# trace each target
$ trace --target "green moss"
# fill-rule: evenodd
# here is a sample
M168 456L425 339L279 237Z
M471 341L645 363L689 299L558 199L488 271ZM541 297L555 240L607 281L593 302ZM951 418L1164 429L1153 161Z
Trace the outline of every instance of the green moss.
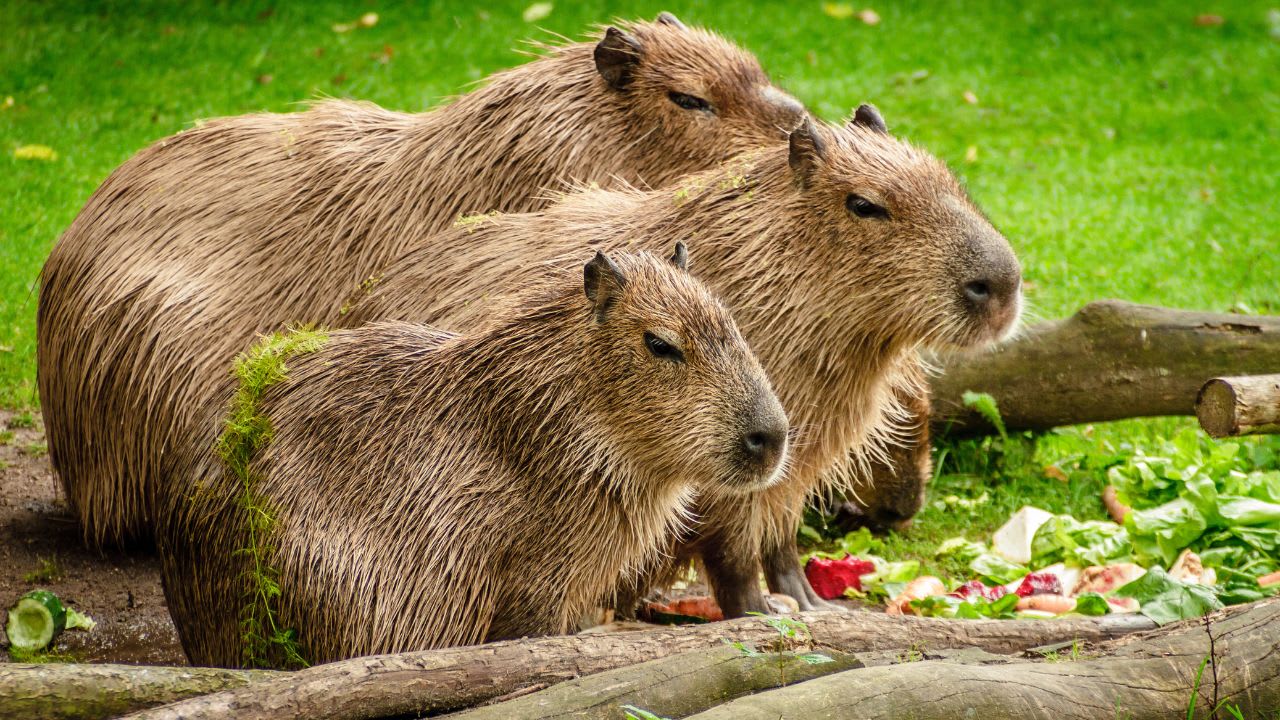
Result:
M269 563L274 550L270 538L276 522L275 512L270 503L258 490L260 479L251 467L256 456L273 438L273 430L269 418L260 412L261 398L268 388L288 379L286 362L292 357L316 351L328 341L327 333L311 329L297 329L266 336L235 360L235 372L239 385L216 448L228 471L238 484L237 503L244 516L246 545L236 553L245 560L246 595L241 617L245 665L250 667L283 666L302 667L308 664L301 654L294 629L281 627L277 620L277 609L281 592L278 582L279 571Z
M340 316L347 314L356 304L370 293L383 279L383 275L379 273L371 276L362 281L354 293L348 297L338 312Z
M61 578L63 573L59 563L56 557L52 558L38 558L36 569L24 575L24 581L29 584L36 585L40 585L55 582Z
M463 216L460 216L454 223L454 228L464 228L469 235L474 232L476 228L488 222L495 220L503 214L495 210L487 213Z
M26 650L10 646L8 650L10 660L15 663L29 663L33 664L56 663L78 663L81 659L72 653L53 650Z

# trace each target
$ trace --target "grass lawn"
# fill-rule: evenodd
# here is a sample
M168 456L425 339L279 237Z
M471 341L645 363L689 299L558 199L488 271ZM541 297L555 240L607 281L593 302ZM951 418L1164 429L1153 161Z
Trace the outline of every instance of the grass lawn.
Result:
M420 2L42 3L11 0L0 5L0 196L0 406L33 406L35 286L42 259L98 183L139 148L205 117L295 107L299 101L325 95L362 98L403 110L424 110L495 70L520 62L517 41L548 30L576 37L592 23L671 10L687 22L713 26L753 50L777 80L824 117L837 119L862 100L877 103L894 131L936 152L956 169L1023 258L1032 315L1061 317L1092 298L1112 297L1186 308L1280 313L1280 81L1280 19L1267 15L1276 2L1150 2L1131 9L1111 3L998 2L874 3L878 25L825 12L823 3L560 2L536 24L521 19L528 2ZM1167 434L1185 421L1154 421L1065 430L1043 439L1034 458L991 488L991 500L968 514L929 506L909 536L890 539L892 554L922 555L940 538L966 531L977 538L1026 501L1088 517L1100 516L1100 472L1079 471L1069 484L1045 478L1037 468L1085 452L1108 453ZM945 462L932 499L978 496L990 483L961 447ZM16 159L15 148L43 144L57 152L55 160ZM336 33L334 24L353 23L368 11L377 13L376 25ZM1199 14L1216 14L1224 23L1196 22Z

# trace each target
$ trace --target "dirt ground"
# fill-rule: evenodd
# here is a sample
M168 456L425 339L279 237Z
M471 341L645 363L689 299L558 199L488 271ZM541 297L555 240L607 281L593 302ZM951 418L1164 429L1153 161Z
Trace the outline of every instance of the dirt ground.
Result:
M28 428L25 415L0 410L0 605L7 609L27 591L38 588L53 590L67 605L89 615L98 623L93 631L72 630L62 634L52 650L69 660L153 664L187 664L166 607L159 577L159 564L153 552L100 552L86 550L81 543L79 527L67 511L62 492L47 458L42 421L36 412ZM7 653L0 652L0 659L8 660Z

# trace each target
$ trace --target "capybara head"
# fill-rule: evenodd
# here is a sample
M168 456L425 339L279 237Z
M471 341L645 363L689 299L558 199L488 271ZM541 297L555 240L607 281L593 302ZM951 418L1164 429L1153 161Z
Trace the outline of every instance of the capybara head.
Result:
M789 423L765 373L725 308L685 271L688 252L678 243L669 265L647 261L645 255L611 257L599 252L584 268L584 291L592 318L583 347L585 367L599 373L600 406L589 410L607 427L605 431L638 465L734 491L757 490L778 480L786 462ZM655 292L665 286L674 286L674 291Z
M652 23L635 23L622 28L608 27L594 50L594 62L606 88L606 97L629 114L636 137L618 139L621 148L635 142L632 152L651 146L650 154L665 154L673 171L663 174L660 168L652 168L644 180L655 186L685 172L705 168L709 163L690 165L686 158L710 153L710 162L726 159L746 149L779 142L806 116L803 104L772 85L755 57L718 35L704 29L688 27L665 11Z
M794 211L821 224L832 257L821 272L831 273L831 286L854 292L858 303L844 307L856 313L869 305L876 306L877 325L936 346L969 346L998 339L1013 329L1021 309L1021 268L1009 244L977 207L943 163L932 156L890 136L880 115L871 105L862 105L843 129L805 121L790 137L789 161L798 190Z

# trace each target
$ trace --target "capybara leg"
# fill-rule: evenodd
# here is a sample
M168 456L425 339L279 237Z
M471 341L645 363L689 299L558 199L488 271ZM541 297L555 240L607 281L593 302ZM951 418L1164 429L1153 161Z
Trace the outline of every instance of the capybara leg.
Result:
M755 551L722 542L718 540L711 540L704 545L702 561L717 602L726 618L742 617L749 612L769 613L770 609L759 584L759 556Z
M798 548L793 538L776 545L768 546L762 549L762 558L767 583L771 592L789 595L797 601L800 611L843 609L838 606L821 599L811 587L798 562Z

